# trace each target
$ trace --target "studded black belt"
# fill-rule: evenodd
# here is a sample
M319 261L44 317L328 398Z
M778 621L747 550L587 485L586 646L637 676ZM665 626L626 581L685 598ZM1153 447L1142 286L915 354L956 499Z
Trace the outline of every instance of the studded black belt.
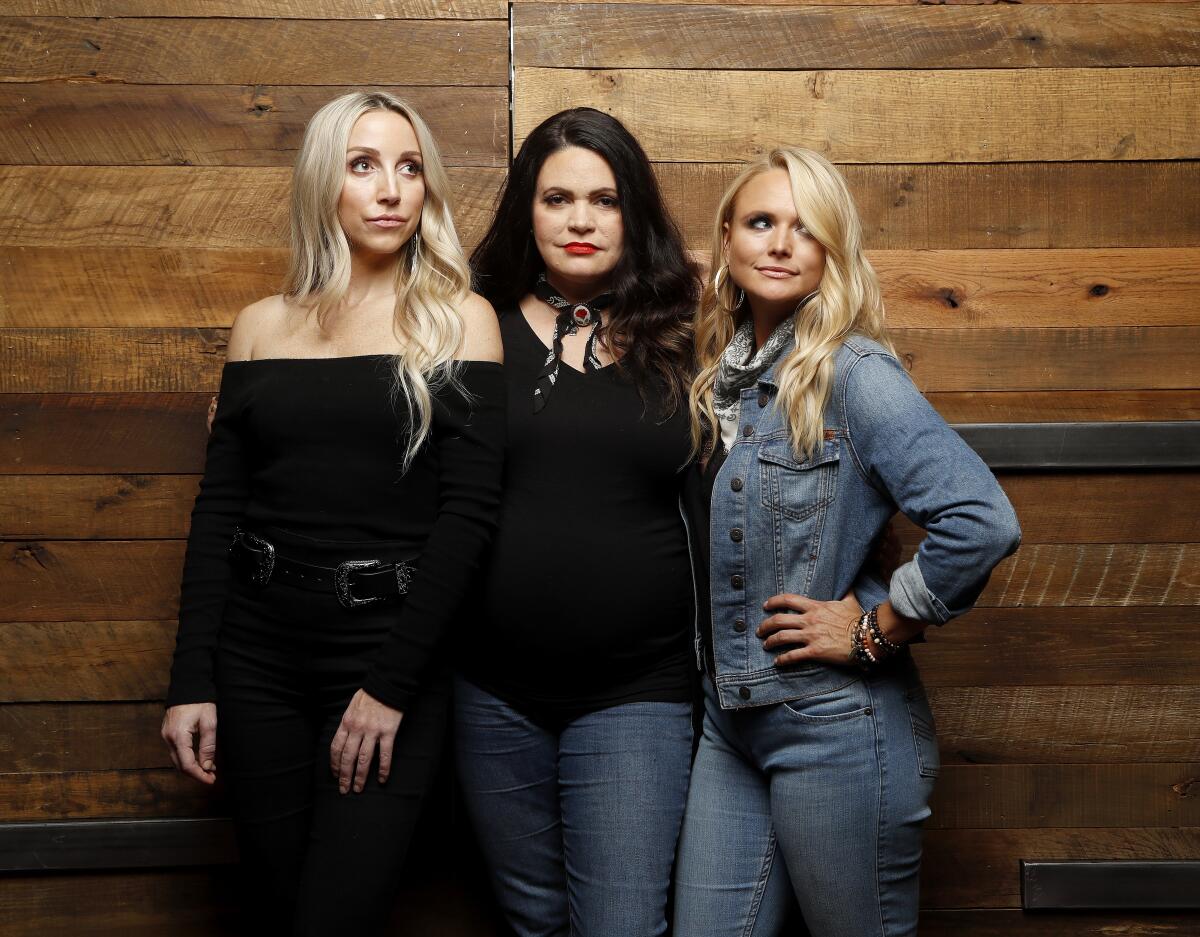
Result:
M313 592L334 593L342 607L352 608L387 600L407 593L415 568L414 562L405 561L384 563L378 560L351 560L329 567L306 563L280 556L271 542L255 534L238 528L230 548L230 560L235 569L251 584L264 587L273 582L281 582Z

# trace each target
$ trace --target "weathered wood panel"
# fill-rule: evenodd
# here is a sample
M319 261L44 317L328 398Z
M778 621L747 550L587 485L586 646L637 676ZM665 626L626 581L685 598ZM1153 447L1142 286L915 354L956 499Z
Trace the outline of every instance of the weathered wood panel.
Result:
M0 101L0 164L81 165L158 165L291 166L306 122L319 107L350 89L335 87L142 86L97 84L81 91L77 84L8 84ZM505 166L507 158L507 93L504 87L416 87L386 88L413 106L431 128L445 163L451 166Z
M941 628L928 628L927 642L913 647L926 686L1013 686L1196 685L1200 680L1194 663L1200 653L1200 612L1190 606L1169 608L977 608L962 619Z
M1056 829L1018 830L931 830L926 834L922 873L922 904L928 908L1000 908L1020 906L1019 859L1191 859L1200 853L1200 828L1169 829L1165 828L1124 829L1115 828L1086 830Z
M1200 292L1200 248L1157 249L908 251L879 249L868 253L881 279L890 323L895 327L954 328L1131 326L1196 324L1195 308ZM258 298L278 291L285 262L285 249L226 250L74 249L0 247L0 323L14 327L166 326L229 326L237 309ZM706 251L696 255L707 263Z
M707 162L750 158L782 142L801 141L836 161L850 163L912 162L916 163L1168 159L1200 157L1200 69L1065 69L937 71L808 71L592 70L517 68L514 81L514 145L518 145L539 121L565 107L589 104L616 115L635 133L652 160ZM721 102L722 120L712 120L713 101Z
M97 81L154 84L323 85L504 85L508 82L506 24L498 20L448 21L427 20L339 21L284 19L186 19L28 18L8 17L0 21L0 82L30 82L89 79Z
M1047 913L1031 914L1014 910L933 910L921 912L919 937L1063 937L1191 937L1196 925L1195 914L1149 913L1145 914L1117 913Z
M480 19L505 19L507 12L504 0L199 0L61 0L7 0L6 7L10 15L29 16L112 17L185 17L331 19Z
M177 628L175 620L158 621L18 622L0 624L0 635L9 651L0 662L0 702L151 700L164 698Z
M0 203L8 207L0 219L0 242L10 247L87 247L250 248L281 247L287 244L287 215L291 170L286 168L196 167L103 167L84 173L73 167L14 166L0 168ZM468 246L481 237L503 176L502 169L459 168L450 170L451 197L461 238Z
M1195 685L1199 682L1193 662L1200 653L1199 617L1193 608L1133 608L1123 609L981 609L943 629L931 629L928 642L914 649L927 687L987 686L991 687ZM26 703L72 701L105 702L155 700L165 696L177 625L172 621L13 622L0 625L0 635L8 652L0 665L0 701Z
M948 763L1189 762L1200 760L1200 696L1195 687L1147 686L1049 687L935 687L928 691L937 722L943 760Z
M1200 243L1200 161L1180 162L1118 162L909 165L845 165L839 166L857 200L869 249L964 249L1194 246ZM738 172L740 165L661 162L655 166L662 188L690 248L711 249L714 210L725 188ZM809 137L777 134L769 145L789 143L814 144ZM1132 213L1125 201L1111 197L1113 192L1135 192L1139 209ZM715 148L708 158L731 158Z
M163 713L161 702L104 704L70 703L8 704L0 707L0 750L5 752L5 771L11 773L89 771L150 768L167 769L172 767L168 752L159 734Z
M1200 826L1200 764L1039 765L949 766L943 770L936 785L927 829L1142 827Z
M20 774L0 774L0 802L5 822L44 822L58 820L104 818L193 817L228 815L229 806L210 789L172 768L140 771L102 771Z
M205 418L210 396L204 393L158 394L90 394L66 395L18 394L0 395L0 475L29 473L102 474L191 473L202 472L207 436ZM0 480L0 491L7 490L7 483Z
M1022 422L1156 421L1200 420L1200 389L1168 391L1137 391L981 392L947 392L928 394L928 399L949 423Z
M513 57L517 67L721 69L789 69L801 64L810 69L982 68L1160 66L1200 64L1200 28L1194 9L1176 4L1108 4L1097 7L1024 5L983 9L961 6L828 8L797 5L784 8L738 4L705 6L661 4L630 7L622 3L517 3L513 18Z
M1081 329L897 329L892 333L902 360L923 392L978 390L1058 390L1193 389L1200 381L1200 361L1191 351L1200 340L1200 327L1124 327ZM0 373L0 393L36 393L210 391L217 387L227 333L220 329L9 329L0 330L0 348L10 368Z
M166 539L186 536L191 507L198 488L196 476L126 474L122 475L51 476L9 475L0 480L0 539Z

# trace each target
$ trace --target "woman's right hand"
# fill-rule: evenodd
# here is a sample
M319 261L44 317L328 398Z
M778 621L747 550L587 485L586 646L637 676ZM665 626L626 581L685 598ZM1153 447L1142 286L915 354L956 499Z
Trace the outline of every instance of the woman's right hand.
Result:
M216 779L216 746L217 708L215 703L207 702L177 705L166 709L161 729L161 735L169 750L171 758L176 768L205 784L213 784Z

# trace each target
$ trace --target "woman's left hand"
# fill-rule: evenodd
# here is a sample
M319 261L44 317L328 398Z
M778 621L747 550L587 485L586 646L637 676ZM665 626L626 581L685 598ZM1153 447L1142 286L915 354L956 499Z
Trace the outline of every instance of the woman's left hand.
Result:
M352 698L333 737L330 750L330 765L333 775L338 778L339 790L344 794L348 792L352 783L356 794L363 790L377 745L379 750L378 782L384 784L390 772L395 737L404 714L382 703L360 688Z
M768 651L779 652L775 660L776 666L795 665L809 660L846 665L850 658L853 627L864 612L852 592L839 601L818 601L802 595L784 594L773 596L764 603L764 609L771 615L762 622L756 633Z

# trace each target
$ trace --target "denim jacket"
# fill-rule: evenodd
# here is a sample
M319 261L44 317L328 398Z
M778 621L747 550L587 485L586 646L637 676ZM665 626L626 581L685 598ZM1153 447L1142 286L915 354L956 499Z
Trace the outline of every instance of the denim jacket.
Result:
M852 588L865 609L890 599L898 614L940 624L971 609L995 565L1019 546L1020 529L1012 507L988 467L920 394L900 364L879 343L854 335L836 352L833 388L824 413L824 442L812 458L797 458L791 446L786 420L775 404L774 364L741 398L741 430L715 480L710 513L710 594L715 685L723 709L759 706L816 695L846 684L847 668L818 662L779 668L754 632L765 617L763 601L779 593L799 593L818 600L838 600ZM897 508L928 532L915 555L894 573L887 585L863 571L874 542Z

